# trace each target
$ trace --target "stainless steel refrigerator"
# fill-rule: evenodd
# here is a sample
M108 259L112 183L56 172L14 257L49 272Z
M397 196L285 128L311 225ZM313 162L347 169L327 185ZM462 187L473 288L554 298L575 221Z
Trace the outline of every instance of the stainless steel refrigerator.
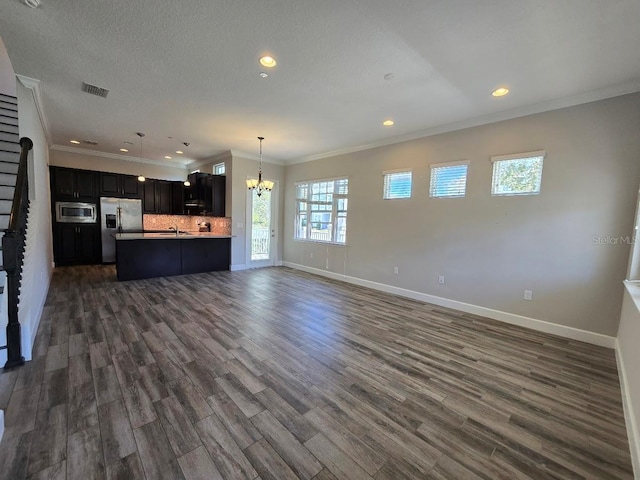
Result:
M142 201L138 199L109 198L101 197L100 200L101 232L102 240L102 259L103 263L113 263L116 259L116 244L112 233L120 233L130 231L141 231L143 228L142 205Z

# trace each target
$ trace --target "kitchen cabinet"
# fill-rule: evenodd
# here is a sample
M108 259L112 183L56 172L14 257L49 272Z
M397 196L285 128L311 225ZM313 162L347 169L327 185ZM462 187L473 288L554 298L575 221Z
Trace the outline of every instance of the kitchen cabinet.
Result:
M156 180L156 213L161 214L172 214L172 182L168 181L160 180Z
M205 214L217 217L225 217L226 177L219 175L197 174L193 174L188 176L191 186L186 189L185 197L187 201L187 213L194 215Z
M71 169L59 167L51 167L53 190L53 195L55 200L82 200L94 203L97 197L96 178L96 172L84 170Z
M172 185L174 182L162 180L147 179L144 183L143 204L143 212L151 214L173 214L172 205L173 203L172 198L173 194Z
M156 180L150 179L146 179L144 183L143 192L143 213L156 213Z
M185 187L183 182L171 182L172 196L172 213L175 215L181 215L185 214Z
M111 173L100 173L100 195L103 196L115 197L134 198L141 198L142 194L142 182L139 182L136 176Z
M100 231L98 225L87 225L57 224L55 229L54 246L54 259L56 266L63 266L89 264L95 264L100 263Z

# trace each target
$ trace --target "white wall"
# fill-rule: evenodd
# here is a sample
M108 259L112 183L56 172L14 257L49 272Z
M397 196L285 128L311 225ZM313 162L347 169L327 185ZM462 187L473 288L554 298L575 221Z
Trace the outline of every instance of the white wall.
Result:
M11 96L16 96L16 81L15 74L4 44L0 37L0 93Z
M163 166L117 159L108 158L100 156L83 153L77 153L57 150L52 148L49 153L50 165L64 167L106 172L117 173L132 175L142 175L148 178L167 180L186 180L187 169L179 165L173 166Z
M286 168L284 242L284 262L303 266L457 302L457 306L479 306L497 318L537 319L538 325L555 332L560 325L565 333L577 329L607 336L604 341L612 345L617 330L630 245L596 245L592 239L631 234L640 166L640 93L559 110L291 166ZM346 247L294 241L295 181L349 176L349 205ZM547 150L540 196L492 197L490 193L492 170L491 155ZM430 164L458 160L470 160L466 199L431 199L428 192ZM382 170L412 168L414 177L413 197L409 200L382 200ZM533 290L533 301L523 301L524 289ZM438 285L438 275L445 275L446 284ZM393 266L399 266L399 275L393 275Z
M31 155L29 173L30 203L25 257L19 308L19 315L22 331L22 352L26 360L30 360L32 348L45 301L52 272L53 259L51 217L49 189L48 146L31 90L18 83L17 88L19 115L19 127L20 137L30 137L34 145Z

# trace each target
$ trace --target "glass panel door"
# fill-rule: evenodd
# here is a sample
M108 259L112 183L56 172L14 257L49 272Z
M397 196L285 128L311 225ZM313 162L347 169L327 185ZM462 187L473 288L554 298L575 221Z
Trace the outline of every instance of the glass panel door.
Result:
M254 189L250 193L250 212L249 252L249 259L251 267L269 266L274 264L274 245L275 234L273 216L272 192L266 191L259 196Z

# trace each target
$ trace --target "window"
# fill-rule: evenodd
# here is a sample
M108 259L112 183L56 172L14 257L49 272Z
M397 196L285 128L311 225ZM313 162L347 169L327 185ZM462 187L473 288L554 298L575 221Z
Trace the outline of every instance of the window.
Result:
M295 239L345 244L346 240L346 228L348 196L348 178L310 182L301 182L296 185L296 206Z
M436 164L431 164L430 197L434 198L451 197L449 198L464 197L466 193L466 180L469 161L460 161L458 162L452 162Z
M386 199L405 199L411 197L412 181L412 172L404 170L405 171L393 171L383 172L384 177L383 198Z
M540 193L543 163L545 155L545 151L539 151L513 155L497 156L491 158L493 165L492 195L534 195Z
M224 162L214 165L213 169L213 173L216 175L224 175L226 171L226 166Z

